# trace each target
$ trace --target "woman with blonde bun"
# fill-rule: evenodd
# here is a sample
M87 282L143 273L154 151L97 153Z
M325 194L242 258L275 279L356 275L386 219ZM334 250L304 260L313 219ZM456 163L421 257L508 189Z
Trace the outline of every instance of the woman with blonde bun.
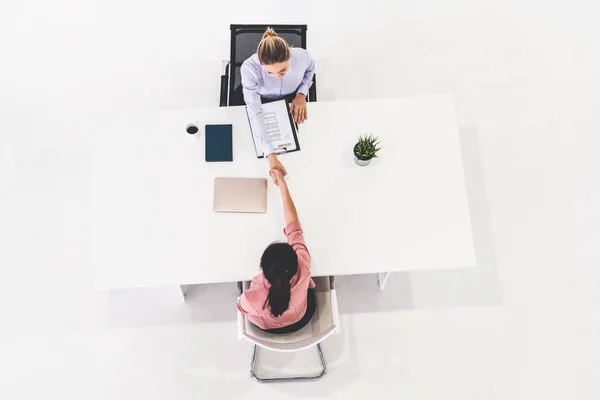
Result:
M246 60L241 66L241 78L243 95L255 136L261 139L264 156L269 160L270 168L275 168L281 170L285 176L287 172L276 156L275 151L265 132L262 103L285 98L290 102L293 118L298 123L303 123L307 118L306 99L309 89L312 84L315 67L314 61L308 52L301 48L293 48L272 29L268 28L265 32L257 48L257 52Z

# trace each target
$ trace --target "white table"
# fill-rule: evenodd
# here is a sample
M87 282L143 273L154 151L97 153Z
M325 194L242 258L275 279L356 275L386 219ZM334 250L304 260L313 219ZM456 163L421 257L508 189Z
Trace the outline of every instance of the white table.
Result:
M384 287L390 272L475 266L475 258L454 106L451 96L428 96L411 98L309 103L309 120L299 129L301 151L280 156L289 173L288 185L297 207L313 262L313 276L379 273L380 287ZM96 134L92 232L92 245L96 287L104 289L151 286L180 285L248 280L259 272L259 260L264 248L274 240L283 240L284 221L278 188L269 181L267 214L219 214L212 211L214 177L218 176L241 177L268 177L268 162L256 158L244 107L230 107L130 115L111 122ZM204 158L204 123L233 123L234 163L205 163ZM352 149L360 133L373 133L381 138L383 147L378 158L365 168L354 164ZM185 127L192 122L197 123L201 130L194 136L186 134Z

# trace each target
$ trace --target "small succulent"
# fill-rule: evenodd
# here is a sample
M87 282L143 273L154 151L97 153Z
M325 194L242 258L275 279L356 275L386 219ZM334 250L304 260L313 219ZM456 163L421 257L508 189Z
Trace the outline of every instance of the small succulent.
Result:
M373 158L377 157L377 151L381 150L379 138L370 134L365 134L359 137L359 139L354 148L354 153L356 157L360 160L369 160Z

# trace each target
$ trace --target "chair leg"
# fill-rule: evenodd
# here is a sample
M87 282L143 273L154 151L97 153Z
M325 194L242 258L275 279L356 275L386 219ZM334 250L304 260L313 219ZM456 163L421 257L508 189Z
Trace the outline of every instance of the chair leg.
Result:
M273 378L261 378L257 376L255 371L257 355L258 351L258 346L254 344L254 347L251 362L251 377L256 381L260 383L277 383L299 381L315 381L320 379L325 376L327 372L326 363L322 349L321 344L317 344L317 349L321 364L322 368L319 374L312 376L283 377Z

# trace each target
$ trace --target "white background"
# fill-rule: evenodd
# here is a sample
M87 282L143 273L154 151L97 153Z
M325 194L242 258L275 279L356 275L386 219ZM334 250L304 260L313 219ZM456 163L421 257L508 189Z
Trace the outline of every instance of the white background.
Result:
M224 2L111 0L5 1L0 7L0 398L77 399L317 398L514 399L600 399L600 335L600 159L600 26L595 1L386 1ZM455 94L479 268L393 275L384 294L378 293L374 275L338 280L343 333L324 344L331 374L317 384L260 386L248 379L249 345L236 342L232 284L199 287L189 305L174 305L162 299L161 289L106 293L92 291L89 246L91 171L91 132L108 113L139 109L168 109L218 105L220 61L229 55L229 23L308 23L308 46L317 61L319 99L327 100L403 96L442 92ZM263 362L279 368L314 364L313 353L299 356L264 357Z

